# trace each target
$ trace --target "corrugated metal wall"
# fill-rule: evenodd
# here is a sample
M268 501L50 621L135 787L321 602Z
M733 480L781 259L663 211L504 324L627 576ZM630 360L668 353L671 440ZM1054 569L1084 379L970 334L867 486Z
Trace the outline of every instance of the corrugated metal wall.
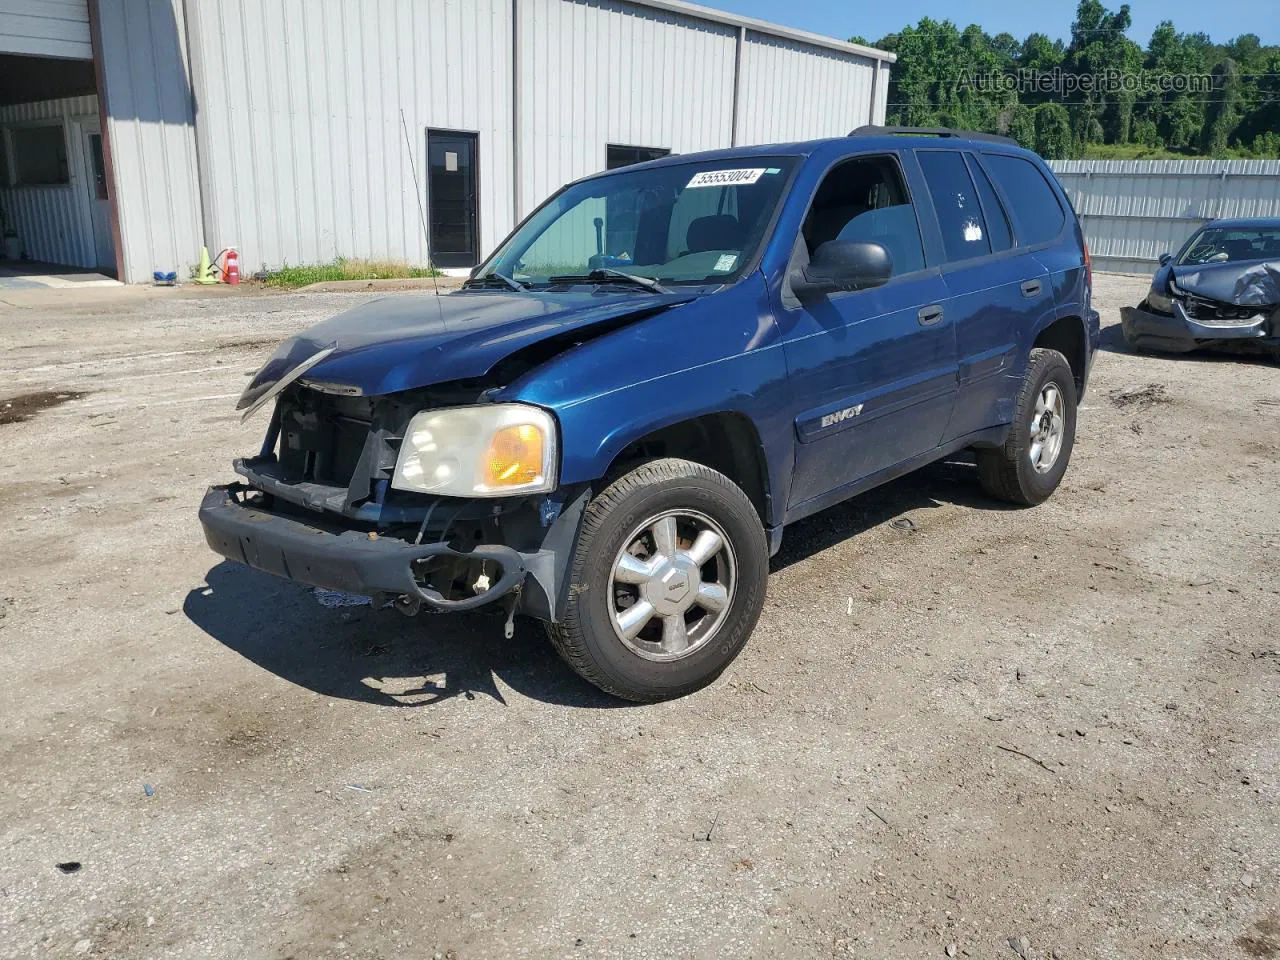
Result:
M0 130L18 124L54 122L61 127L67 142L69 184L0 187L0 199L29 259L92 268L96 261L83 154L83 139L74 127L67 127L77 119L98 119L98 105L96 95L6 106L0 106Z
M478 132L481 243L487 251L509 230L512 213L511 0L205 0L190 0L200 143L210 246L238 245L245 271L288 263L328 262L338 256L387 258L425 264L428 253L418 204L426 205L426 129Z
M89 60L92 56L88 13L86 0L0 0L0 53L8 53Z
M748 31L742 66L740 140L743 145L800 140L844 135L857 126L873 122L872 91L875 63L863 57Z
M1140 161L1069 160L1049 162L1081 218L1092 256L1099 269L1123 272L1153 273L1160 253L1176 251L1192 232L1209 220L1218 217L1280 216L1280 160L1154 160Z
M606 144L665 148L676 154L729 146L732 142L734 73L738 30L730 26L611 0L518 0L521 75L521 217L566 182L606 168Z
M623 0L98 0L112 151L126 280L148 280L152 269L186 270L204 241L214 251L235 243L246 272L287 263L323 263L341 255L425 262L429 256L419 208L427 205L426 130L470 131L478 135L479 229L482 256L491 251L517 220L562 184L605 167L607 143L668 148L678 154L731 145L738 36L745 36L741 70L739 143L841 134L870 118L874 59L796 39L770 39L762 26L719 22L724 15L665 0L656 7ZM882 117L888 69L874 91ZM515 102L515 64L520 63L519 111Z
M114 170L115 206L120 226L124 282L148 281L154 269L177 270L185 278L188 266L196 262L202 239L192 93L186 65L186 34L181 0L98 0L108 116L108 135Z

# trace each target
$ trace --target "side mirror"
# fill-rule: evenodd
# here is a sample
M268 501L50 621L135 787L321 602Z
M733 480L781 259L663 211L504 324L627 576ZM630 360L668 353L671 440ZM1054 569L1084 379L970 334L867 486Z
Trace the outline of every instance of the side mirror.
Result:
M883 245L873 242L833 240L819 246L808 266L797 269L791 277L792 287L797 296L816 295L826 292L858 290L878 286L886 282L892 275L892 256Z
M1172 259L1172 254L1167 252L1160 254L1158 262L1161 267L1166 266Z

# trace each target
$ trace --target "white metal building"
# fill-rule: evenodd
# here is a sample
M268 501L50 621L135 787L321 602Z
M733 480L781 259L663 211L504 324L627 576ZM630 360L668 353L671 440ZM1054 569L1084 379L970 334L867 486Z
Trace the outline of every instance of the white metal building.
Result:
M187 274L201 248L238 247L243 271L359 256L466 268L484 257L524 215L563 183L609 166L658 155L843 134L861 124L883 122L892 54L672 0L0 0L0 203L7 248L35 261L114 269L126 282L148 281L155 269Z

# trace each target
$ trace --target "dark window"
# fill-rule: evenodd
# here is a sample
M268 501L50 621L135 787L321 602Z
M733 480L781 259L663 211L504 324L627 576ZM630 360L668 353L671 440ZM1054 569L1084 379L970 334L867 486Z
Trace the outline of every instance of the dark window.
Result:
M660 158L670 155L670 150L666 148L644 147L608 144L607 149L607 158L606 169L610 170L642 162Z
M1066 218L1057 196L1036 165L1020 157L986 154L984 160L1010 202L1020 245L1033 245L1052 240L1061 232Z
M13 155L13 178L16 185L39 185L64 184L69 182L69 173L65 135L62 124L9 128Z
M90 133L88 138L96 198L100 200L108 200L108 195L106 182L102 135L98 133Z
M1008 249L1012 246L1011 231L1007 215L990 181L978 162L970 155L967 159L970 170L977 188L988 229L988 235L993 252L1000 252Z
M844 161L828 173L819 188L806 218L802 233L810 257L824 243L836 239L879 243L888 250L892 258L894 276L922 269L924 265L921 238L914 208L896 161L888 156Z
M985 221L975 188L961 153L954 151L919 151L918 156L933 202L943 240L945 255L948 263L988 255L992 250Z

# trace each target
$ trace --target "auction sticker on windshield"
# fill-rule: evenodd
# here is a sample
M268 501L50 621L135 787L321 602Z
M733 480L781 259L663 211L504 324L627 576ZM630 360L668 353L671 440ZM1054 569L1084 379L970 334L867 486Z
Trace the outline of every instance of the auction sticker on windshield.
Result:
M686 188L691 188L753 184L767 171L763 168L747 168L745 169L736 169L709 171L703 171L694 175L688 183Z

